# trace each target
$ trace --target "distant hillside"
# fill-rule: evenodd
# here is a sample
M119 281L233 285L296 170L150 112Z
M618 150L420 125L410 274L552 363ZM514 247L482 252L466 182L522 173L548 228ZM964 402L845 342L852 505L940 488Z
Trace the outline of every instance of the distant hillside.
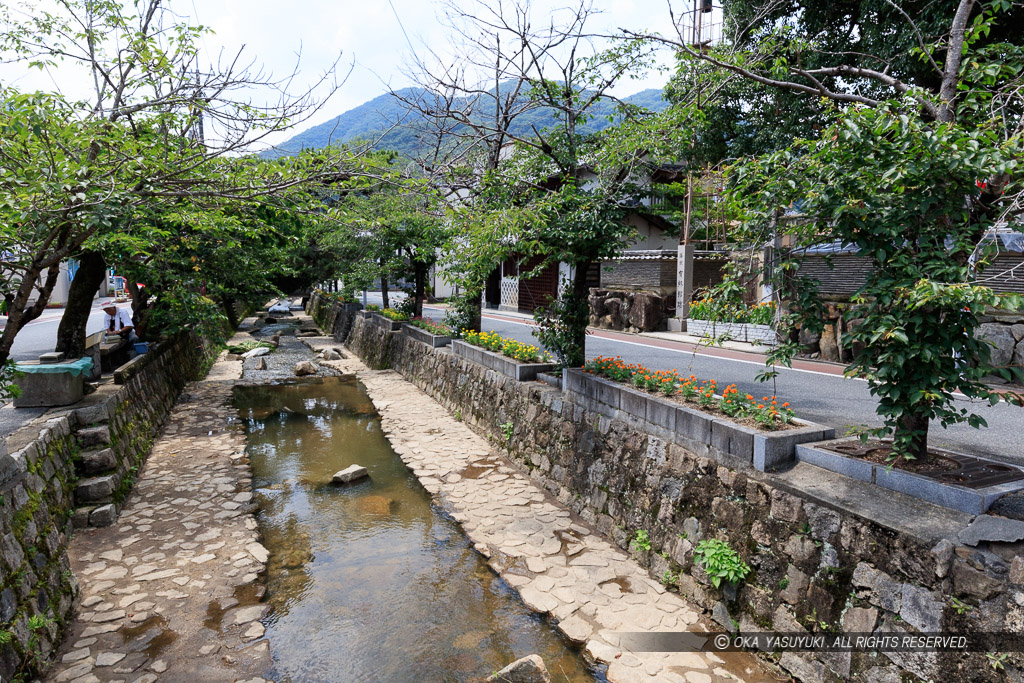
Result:
M419 117L408 112L402 102L389 93L377 97L342 114L329 121L306 130L274 148L263 153L263 157L270 158L295 154L304 149L315 149L353 141L373 141L386 130L387 132L375 147L393 150L407 156L415 156L420 143L412 126ZM517 135L525 136L532 133L532 126L540 130L557 123L552 109L539 109L517 119L512 131ZM598 132L613 124L607 119L615 113L614 103L601 100L592 110L593 117L583 128L582 132L589 133ZM627 97L624 101L656 112L664 109L668 105L662 98L662 90L648 89ZM403 97L412 99L427 92L418 88L408 88L396 92Z

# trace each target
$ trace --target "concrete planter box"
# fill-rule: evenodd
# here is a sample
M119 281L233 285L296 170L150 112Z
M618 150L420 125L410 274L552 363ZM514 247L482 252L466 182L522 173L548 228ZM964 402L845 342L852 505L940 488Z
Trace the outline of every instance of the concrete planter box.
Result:
M972 488L944 482L925 476L835 452L824 447L858 440L854 438L797 445L796 450L797 459L849 477L870 483L942 506L951 508L970 514L982 514L999 498L1011 492L1024 490L1024 480L977 488ZM1004 464L992 461L996 465Z
M452 341L449 336L433 334L426 330L407 323L402 325L402 329L406 335L433 348L438 348L446 346Z
M775 432L761 431L671 400L587 373L579 369L568 369L563 372L563 389L602 406L611 415L618 411L642 420L672 434L675 442L700 455L717 455L729 461L737 461L762 471L770 471L793 461L797 444L819 441L834 438L834 429L802 420L796 420L797 428Z
M537 379L538 374L548 372L554 369L555 365L546 363L523 363L494 352L455 339L451 344L453 353L457 356L476 363L517 381L532 381Z
M359 311L357 315L358 315L364 319L368 320L372 318L373 313L372 311L362 310L360 311Z
M559 390L562 390L562 378L549 373L539 373L536 380L545 383Z
M385 330L385 331L392 332L396 332L402 329L403 322L398 321L394 321L384 316L374 312L370 318L370 323Z
M687 332L696 336L707 337L719 337L728 335L730 340L765 345L774 345L776 341L776 334L774 328L768 325L741 323L727 323L689 318L687 322Z
M765 345L775 345L777 340L776 330L769 325L745 324L745 337L747 342Z
M686 321L686 330L688 334L701 337L715 337L715 324L713 321L688 318Z

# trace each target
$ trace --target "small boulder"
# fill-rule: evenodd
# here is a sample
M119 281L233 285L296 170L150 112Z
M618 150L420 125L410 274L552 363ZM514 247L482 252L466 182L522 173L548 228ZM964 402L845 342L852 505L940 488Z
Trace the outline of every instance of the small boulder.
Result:
M289 302L283 301L273 304L267 311L271 314L281 316L287 316L291 315Z
M546 668L542 659L539 655L533 654L515 661L485 680L489 683L551 683L552 680Z
M95 508L89 515L89 525L95 527L106 527L111 525L116 521L117 515L116 508L112 503Z
M310 361L301 361L296 363L293 371L296 376L305 376L318 374L318 369L316 365Z
M266 358L260 357L256 361L253 367L256 370L266 370L267 368Z
M361 480L369 476L367 468L354 464L334 474L332 478L332 483L337 484L346 484Z
M254 358L266 355L270 353L271 349L267 347L260 346L252 349L242 354L243 358Z
M337 351L333 349L324 349L320 354L322 359L326 361L333 361L342 360L343 356Z
M361 514L382 515L391 515L397 505L396 501L389 497L377 495L372 495L359 498L356 502L356 508Z

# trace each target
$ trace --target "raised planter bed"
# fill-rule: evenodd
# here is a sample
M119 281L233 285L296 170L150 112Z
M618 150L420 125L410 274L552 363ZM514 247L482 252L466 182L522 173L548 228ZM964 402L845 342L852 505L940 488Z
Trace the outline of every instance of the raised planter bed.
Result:
M460 340L453 340L451 344L453 352L456 356L472 361L501 374L519 381L532 381L537 379L538 374L548 372L554 369L555 365L547 363L522 363L498 353L489 351Z
M553 374L545 373L539 373L536 380L545 383L560 390L562 389L562 378Z
M403 322L399 321L394 321L378 313L372 313L369 319L372 324L385 330L391 332L396 332L402 329Z
M717 337L728 335L731 340L764 345L774 345L776 341L775 329L768 325L764 325L744 323L727 323L689 318L687 322L687 332L696 336L707 337Z
M580 369L568 369L563 372L563 390L578 395L612 418L617 411L645 421L669 434L674 442L699 455L717 456L732 461L738 461L762 471L771 471L795 460L795 449L798 444L834 438L834 429L798 419L794 420L796 428L769 432L742 425L725 418L588 373Z
M444 335L437 335L433 334L427 330L405 323L402 327L405 334L416 340L424 343L433 348L438 348L443 347L451 343L451 337Z
M801 444L796 447L796 459L849 477L870 483L939 505L971 514L982 514L997 500L1008 493L1024 490L1024 470L1000 462L940 449L930 449L961 462L961 469L937 475L927 475L894 468L867 460L835 452L830 448L847 443L856 443L860 441L855 437L812 443ZM1015 475L1019 473L1022 477L1015 481L986 483L986 480L999 479L1001 475Z

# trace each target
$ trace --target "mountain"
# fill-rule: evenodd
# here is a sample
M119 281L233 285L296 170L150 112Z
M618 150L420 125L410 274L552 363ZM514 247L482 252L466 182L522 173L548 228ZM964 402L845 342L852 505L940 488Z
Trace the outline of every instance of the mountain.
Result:
M319 149L330 145L356 141L374 141L383 131L387 131L375 146L381 149L389 149L408 156L414 156L420 143L412 124L423 118L408 111L405 105L395 96L384 94L349 110L329 121L306 130L261 155L267 159L296 154L304 149ZM512 133L525 137L532 134L533 127L542 130L555 124L554 110L544 108L517 117ZM596 103L592 109L593 116L582 128L583 133L594 133L613 125L609 118L615 116L615 104L604 100ZM668 103L662 99L662 90L648 89L622 99L626 102L657 112L667 107ZM412 99L426 95L428 91L418 88L407 88L396 92L401 98Z

